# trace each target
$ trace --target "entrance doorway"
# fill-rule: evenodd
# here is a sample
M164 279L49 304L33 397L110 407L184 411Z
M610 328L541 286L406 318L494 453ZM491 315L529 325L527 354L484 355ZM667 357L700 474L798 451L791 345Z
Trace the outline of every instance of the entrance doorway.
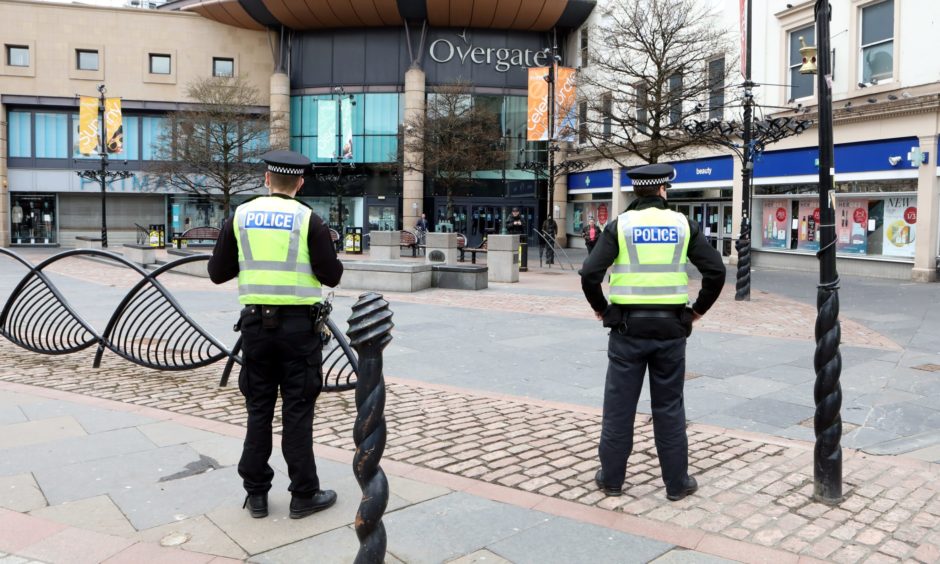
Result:
M499 200L490 202L484 201L469 202L464 200L454 202L452 207L453 213L448 217L446 203L442 202L435 205L432 225L434 230L440 232L455 232L465 234L468 246L479 246L487 234L504 234L507 216L510 216L513 208L519 208L521 214L525 219L530 242L538 227L535 202L515 203Z
M730 203L715 201L702 201L700 202L686 202L671 204L671 208L686 215L689 219L696 222L700 227L707 240L724 256L730 256L732 244L732 207Z

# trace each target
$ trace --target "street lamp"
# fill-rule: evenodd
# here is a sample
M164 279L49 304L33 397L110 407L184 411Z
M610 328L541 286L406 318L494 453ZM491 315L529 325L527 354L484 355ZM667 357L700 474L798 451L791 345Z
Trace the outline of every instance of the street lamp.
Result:
M108 247L106 215L106 186L113 181L133 177L133 173L126 171L108 171L109 161L106 143L105 100L106 86L102 84L98 86L99 96L99 114L100 118L99 127L99 142L98 147L100 158L99 170L89 169L75 172L79 177L100 183L101 197L101 243L103 249Z
M830 30L831 8L828 0L816 0L815 5L817 48L817 66L805 63L801 72L805 74L817 74L817 87L819 103L819 170L820 248L817 254L820 271L817 293L817 318L815 326L816 348L814 358L816 377L814 392L815 409L814 422L815 437L814 460L814 499L829 504L836 504L842 501L842 455L840 442L842 433L841 412L842 397L840 380L841 366L838 286L839 280L836 268L836 244L834 199L829 196L834 193L834 164L832 94L832 66L830 44ZM807 48L807 53L812 55L812 48Z
M685 124L684 129L692 137L729 148L741 159L743 183L741 232L736 244L738 255L738 267L735 299L739 301L750 301L750 249L751 231L750 210L753 191L753 175L754 161L763 153L767 146L788 137L801 134L813 124L809 121L790 117L780 117L759 120L748 128L751 114L751 89L754 85L748 81L745 84L745 118L742 123L714 119L706 121L692 121Z

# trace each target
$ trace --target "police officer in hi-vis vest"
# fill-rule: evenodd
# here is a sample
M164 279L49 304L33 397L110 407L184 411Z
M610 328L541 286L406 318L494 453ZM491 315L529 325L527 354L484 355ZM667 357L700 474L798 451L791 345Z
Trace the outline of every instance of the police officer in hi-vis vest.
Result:
M666 207L666 191L675 176L675 168L664 163L637 167L629 172L637 199L603 231L596 246L585 261L581 271L583 291L597 318L610 328L607 371L599 452L601 467L594 478L598 488L608 496L621 496L628 461L633 445L634 420L645 373L649 370L652 414L656 446L668 500L677 501L697 490L696 480L688 475L688 444L683 396L686 338L691 332L693 321L704 315L717 299L725 282L725 268L720 255L709 243L697 224ZM702 274L702 285L696 301L689 307L687 264L689 260ZM609 306L601 288L605 274L611 266Z
M246 437L238 469L248 495L245 504L252 517L260 518L268 515L267 495L275 474L268 462L272 449L272 421L279 390L281 395L283 432L281 448L288 467L292 496L289 517L298 519L329 507L336 502L336 492L320 488L312 447L312 421L315 402L322 388L322 339L315 331L315 316L322 299L321 285L337 286L344 269L336 255L327 226L309 207L294 198L303 184L303 174L310 164L310 159L290 151L273 151L261 156L267 165L264 182L270 194L251 199L238 207L233 218L226 220L208 266L211 280L218 285L238 276L239 300L243 307L239 321L243 346L243 364L239 377L239 389L245 397L248 415Z

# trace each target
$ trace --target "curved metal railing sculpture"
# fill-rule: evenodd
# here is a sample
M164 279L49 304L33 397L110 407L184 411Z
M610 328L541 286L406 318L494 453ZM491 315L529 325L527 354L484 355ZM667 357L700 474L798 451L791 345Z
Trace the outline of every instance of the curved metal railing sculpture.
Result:
M29 270L14 289L0 313L0 334L18 346L34 352L53 355L69 354L97 345L94 366L99 367L106 349L133 363L152 369L177 371L203 367L227 358L220 384L224 386L236 363L240 364L241 338L230 351L187 314L158 278L163 274L185 264L208 260L208 255L187 256L167 263L149 272L115 253L93 249L78 249L61 252L34 265L10 249L0 248L0 254L13 258ZM77 256L93 257L116 263L134 271L142 277L126 294L111 316L104 332L100 334L73 308L43 270L62 259ZM358 371L357 357L340 331L330 319L327 324L333 336L324 350L324 391L354 390Z

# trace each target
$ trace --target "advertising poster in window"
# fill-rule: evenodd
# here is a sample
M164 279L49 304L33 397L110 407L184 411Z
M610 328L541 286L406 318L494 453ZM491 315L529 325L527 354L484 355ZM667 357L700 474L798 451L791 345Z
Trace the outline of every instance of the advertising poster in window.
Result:
M915 248L916 224L917 216L916 198L912 197L886 198L884 208L883 254L887 256L914 257Z
M762 248L788 248L788 239L789 227L788 216L789 202L785 200L764 200L762 208Z
M819 247L819 220L820 214L817 201L812 200L802 200L799 202L798 213L799 226L797 248L802 250L813 251L818 251Z
M835 221L836 235L836 248L837 252L856 254L867 254L867 242L868 200L846 200L837 202Z

